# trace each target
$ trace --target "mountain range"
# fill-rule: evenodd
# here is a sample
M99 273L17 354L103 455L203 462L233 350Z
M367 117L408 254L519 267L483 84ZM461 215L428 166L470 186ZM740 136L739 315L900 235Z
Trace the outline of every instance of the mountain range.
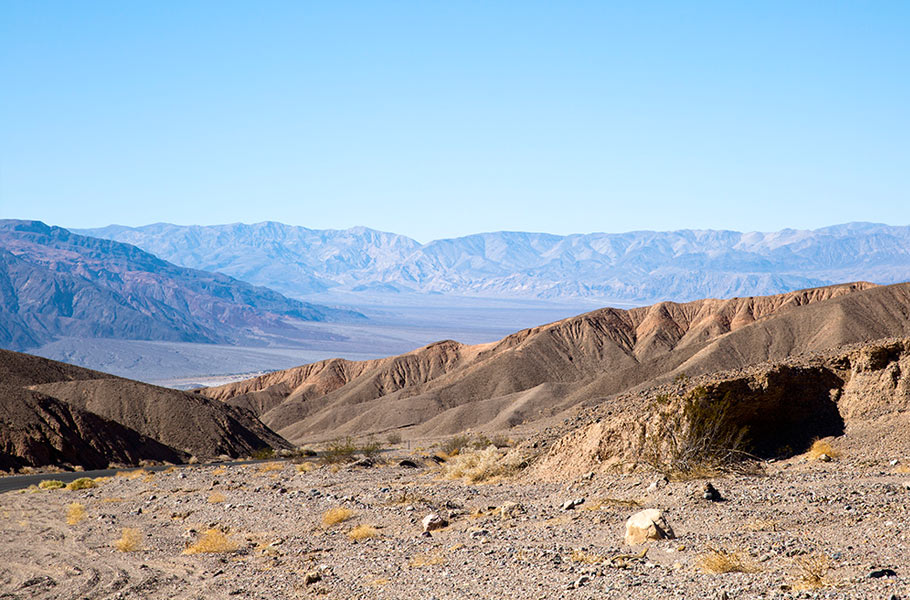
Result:
M273 339L292 340L320 334L305 331L306 321L360 321L365 317L357 312L303 302L225 275L177 266L129 244L83 236L36 221L0 220L0 346L9 349L30 349L61 337L100 338L262 345Z
M653 231L560 235L520 232L493 232L421 243L406 236L359 227L345 230L319 230L273 222L185 227L163 223L137 227L111 226L74 232L129 243L179 265L222 273L299 298L342 291L368 296L408 293L438 293L494 297L585 298L640 304L668 299L683 301L700 298L766 295L860 279L886 284L910 280L910 227L856 222L813 230L788 229L770 233L705 230Z

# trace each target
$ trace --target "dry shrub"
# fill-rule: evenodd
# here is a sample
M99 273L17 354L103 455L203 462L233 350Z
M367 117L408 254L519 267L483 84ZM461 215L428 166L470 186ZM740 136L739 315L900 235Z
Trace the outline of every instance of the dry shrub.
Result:
M142 534L138 529L132 528L123 528L122 530L121 537L113 543L114 547L121 552L132 552L142 550Z
M796 581L793 587L798 590L807 589L813 589L823 587L829 584L827 574L831 567L830 560L827 555L819 553L813 553L802 556L798 556L794 558L794 565L796 572Z
M187 547L182 554L219 553L225 553L237 550L238 544L225 535L221 530L215 528L206 530L203 534L195 543Z
M75 480L66 486L68 490L80 490L93 488L97 487L96 482L92 479L87 477L83 477Z
M64 488L65 484L61 481L57 480L43 480L38 484L38 488L44 490L54 490Z
M144 469L137 469L139 470L125 471L118 471L116 474L117 477L122 477L128 479L136 479L148 476L151 474Z
M221 466L214 469L211 474L214 475L221 475L226 473L226 468L222 466Z
M710 574L732 573L733 572L749 573L757 571L757 567L753 561L746 555L739 551L731 551L723 549L711 549L706 553L699 556L696 561L696 565L702 572Z
M328 528L339 523L349 520L354 514L352 510L340 507L336 507L325 512L322 518L322 522L325 527Z
M642 425L639 434L640 453L644 462L669 477L685 477L710 476L724 470L733 470L740 466L743 458L750 457L746 451L748 429L737 424L731 416L731 409L735 401L728 393L721 399L711 398L706 388L698 386L681 395L658 395L653 399L651 418L646 421L651 425Z
M577 549L572 552L570 559L573 562L588 564L595 564L605 561L606 557Z
M815 439L807 453L809 460L819 460L822 455L827 455L829 458L834 459L839 458L841 455L840 451L836 450L827 440Z
M770 519L752 518L744 524L744 528L749 531L768 531L770 532L778 530L778 520Z
M432 552L434 553L417 554L412 557L409 562L409 566L414 567L421 567L441 565L445 562L445 559L441 552Z
M84 506L79 503L72 503L68 506L67 511L66 520L68 525L75 525L84 519L86 515Z
M322 454L322 460L327 463L337 463L350 461L354 454L359 450L352 437L348 437L335 440L328 444Z
M429 499L425 496L411 490L404 490L394 496L389 500L389 504L396 505L410 505L424 503L428 503Z
M476 483L498 479L516 473L522 466L521 461L492 446L482 450L462 451L442 465L443 476L449 479L463 479L470 483Z
M307 473L316 469L317 465L315 463L307 461L296 465L295 466L296 471L300 473Z
M223 493L218 492L214 492L209 495L207 502L212 504L223 503L226 499Z
M348 534L349 538L356 541L371 538L377 537L379 533L378 529L371 525L362 524L353 528Z
M282 470L284 465L279 462L270 462L261 465L258 467L258 471L263 473L270 472L278 471Z

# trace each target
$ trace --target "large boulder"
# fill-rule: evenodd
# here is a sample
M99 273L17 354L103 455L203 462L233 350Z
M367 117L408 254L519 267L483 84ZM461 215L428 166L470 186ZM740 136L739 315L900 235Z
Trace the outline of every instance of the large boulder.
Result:
M634 514L627 520L626 525L625 542L630 545L638 545L650 540L658 540L670 538L674 538L675 535L672 529L665 519L662 511L655 509L645 509Z

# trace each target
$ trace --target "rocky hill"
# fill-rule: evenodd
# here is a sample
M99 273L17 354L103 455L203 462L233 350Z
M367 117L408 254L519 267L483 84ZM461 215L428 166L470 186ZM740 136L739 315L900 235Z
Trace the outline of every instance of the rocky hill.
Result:
M367 297L413 292L423 294L432 292L499 297L567 298L572 297L601 298L616 302L646 303L664 299L682 301L708 297L771 295L796 289L861 279L887 284L910 280L910 228L855 222L816 230L784 230L771 233L699 230L664 232L593 233L564 236L522 232L493 232L421 243L404 236L359 227L346 230L316 230L270 222L249 225L179 226L162 223L134 228L115 226L80 231L86 234L130 243L182 266L221 272L298 297L342 290Z
M467 346L448 340L397 357L359 362L340 360L324 361L224 386L199 390L206 396L253 410L265 423L295 443L341 435L398 431L414 437L447 435L468 429L505 430L519 426L532 429L561 414L645 384L667 381L681 373L696 376L883 337L910 336L910 283L885 286L857 283L796 291L774 296L659 304L630 310L606 308L544 326L523 330L494 343Z
M25 354L0 349L0 470L49 465L97 468L113 464L135 465L142 460L181 462L191 457L246 456L261 448L288 448L288 443L266 427L247 410L229 406L199 395L149 385Z
M261 344L270 337L291 340L308 335L298 326L306 321L361 320L362 314L291 300L269 289L255 286L218 273L211 273L175 266L131 245L78 235L39 222L0 220L0 346L11 349L30 349L60 337L133 339L215 343L238 343Z

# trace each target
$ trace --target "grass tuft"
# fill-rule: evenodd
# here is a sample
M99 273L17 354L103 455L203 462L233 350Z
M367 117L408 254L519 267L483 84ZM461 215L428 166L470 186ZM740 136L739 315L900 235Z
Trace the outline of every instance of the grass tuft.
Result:
M732 573L736 572L745 573L751 573L757 570L756 566L746 555L739 551L731 551L723 549L713 549L708 552L699 556L696 561L696 566L704 573L713 574Z
M802 556L798 556L794 558L794 563L797 573L794 588L798 590L815 589L829 585L827 574L831 567L830 559L826 555L819 553L815 553Z
M142 549L142 534L138 529L132 528L123 528L120 538L113 543L114 547L121 552L134 552Z
M284 466L281 462L270 462L260 465L257 470L262 473L273 472L282 470Z
M819 460L822 455L827 455L829 458L834 459L841 457L841 452L837 450L827 441L816 438L807 453L809 460Z
M239 545L232 540L221 531L213 528L206 531L203 534L195 543L189 546L184 550L183 554L218 553L226 553L236 551Z
M328 528L348 520L354 515L353 511L340 507L336 507L325 512L322 518L322 522L325 527Z
M64 488L65 484L61 481L57 480L43 480L38 484L38 488L44 490L54 490Z
M442 469L443 476L449 479L463 479L470 483L477 483L495 480L514 474L521 468L521 464L516 460L511 458L504 452L494 447L489 447L485 449L471 451L463 450L443 464Z
M97 483L92 479L87 477L83 477L75 480L66 486L68 490L80 490L93 488L97 487Z
M209 495L207 502L212 504L223 503L226 499L223 493L218 492L214 492Z
M317 465L311 461L307 461L296 465L295 466L296 471L300 473L307 473L312 471L316 469Z
M446 562L441 552L433 552L435 553L417 554L412 557L409 562L409 566L418 568L423 567L440 565Z
M378 529L371 525L362 524L353 528L348 534L349 538L355 541L377 537L379 533Z
M68 525L75 525L84 519L86 515L84 506L79 503L72 503L68 506L66 520Z

